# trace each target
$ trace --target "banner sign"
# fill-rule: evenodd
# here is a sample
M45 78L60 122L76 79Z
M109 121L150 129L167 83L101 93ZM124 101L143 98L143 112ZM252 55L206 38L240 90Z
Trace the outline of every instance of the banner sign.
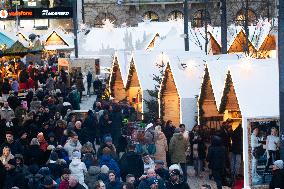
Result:
M56 19L72 18L73 16L72 7L62 7L60 8L33 8L25 9L27 8L22 9L18 9L17 11L14 9L10 9L4 10L6 9L0 9L0 20L7 19L14 19L18 16L19 19L39 19L58 18Z

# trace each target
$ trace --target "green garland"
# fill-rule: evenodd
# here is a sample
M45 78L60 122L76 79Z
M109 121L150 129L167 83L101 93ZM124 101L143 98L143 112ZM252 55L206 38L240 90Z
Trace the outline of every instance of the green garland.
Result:
M227 103L228 99L228 95L230 91L230 88L232 84L232 78L230 72L230 70L227 74L226 82L225 83L225 87L223 93L222 100L221 98L221 103L219 109L219 113L223 114L226 108Z
M204 99L206 92L206 86L207 86L210 79L208 68L206 66L205 71L205 73L203 78L202 87L201 85L201 90L198 103L199 107L199 121L201 125L204 123L204 117L203 119L204 111L202 107L203 103L204 103Z
M110 80L110 87L109 85L110 91L110 95L112 95L113 97L114 93L114 89L113 88L116 77L117 72L119 68L118 69L118 64L116 63L114 63L112 72Z

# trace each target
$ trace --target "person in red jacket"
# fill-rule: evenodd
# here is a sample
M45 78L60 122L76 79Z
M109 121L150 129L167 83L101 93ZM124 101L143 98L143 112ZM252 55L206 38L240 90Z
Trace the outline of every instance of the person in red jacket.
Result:
M62 173L61 179L58 189L69 189L69 183L68 179L69 181L69 175L70 177L71 171L67 168L65 168Z
M31 89L35 88L35 84L33 78L32 80L31 75L28 80L28 87L26 88Z

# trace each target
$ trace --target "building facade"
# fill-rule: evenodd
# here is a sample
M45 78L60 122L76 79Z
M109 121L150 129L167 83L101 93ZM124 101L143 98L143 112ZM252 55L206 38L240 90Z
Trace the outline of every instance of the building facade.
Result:
M153 21L166 21L183 17L183 0L84 0L83 7L83 17L86 24L93 27L98 27L102 26L104 20L108 19L116 25L119 26L125 24L129 26L134 26L143 21L149 19ZM246 4L246 0L227 0L227 18L228 24L234 23L243 24L245 16L246 10L248 10L249 24L254 24L258 18L268 18L270 19L275 17L277 0L248 0L248 4ZM189 4L189 19L194 27L201 27L206 22L214 26L220 26L220 0L188 0Z
M31 30L29 31L36 30L44 31L51 28L54 29L61 28L67 31L73 31L73 3L72 5L73 0L58 0L60 1L52 0L31 0L27 1L21 0L5 0L0 2L0 29L3 30L13 31L16 27L18 29Z

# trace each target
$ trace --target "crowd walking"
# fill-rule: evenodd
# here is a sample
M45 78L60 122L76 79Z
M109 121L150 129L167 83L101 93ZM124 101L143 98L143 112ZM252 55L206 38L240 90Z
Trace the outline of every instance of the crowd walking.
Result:
M195 125L191 131L186 130L187 126L183 124L175 125L169 120L164 124L160 119L154 120L134 120L135 109L125 102L105 101L101 99L102 93L102 85L98 79L93 80L94 92L97 97L92 110L88 110L84 118L72 110L79 110L83 92L87 89L87 95L92 95L91 86L93 79L92 74L88 72L86 89L81 72L72 76L63 70L49 69L37 69L30 63L27 69L34 71L29 72L24 69L20 75L19 85L15 79L10 80L5 79L0 88L3 102L0 111L0 189L91 189L189 189L188 176L203 177L203 173L208 166L211 172L210 177L216 182L217 188L221 189L223 185L229 185L227 181L231 179L231 187L236 179L242 177L241 165L242 161L242 128L241 124L233 131L230 119L222 124L221 129L209 136L210 141L205 140L205 133L201 125ZM267 170L272 165L274 174L269 188L283 187L283 161L278 159L279 139L275 136L276 130L272 129L267 141L269 160L267 164ZM258 147L257 128L252 136L253 148ZM194 166L194 174L190 175L188 169L188 165ZM201 188L211 188L209 184L205 183ZM18 95L25 88L25 97Z

